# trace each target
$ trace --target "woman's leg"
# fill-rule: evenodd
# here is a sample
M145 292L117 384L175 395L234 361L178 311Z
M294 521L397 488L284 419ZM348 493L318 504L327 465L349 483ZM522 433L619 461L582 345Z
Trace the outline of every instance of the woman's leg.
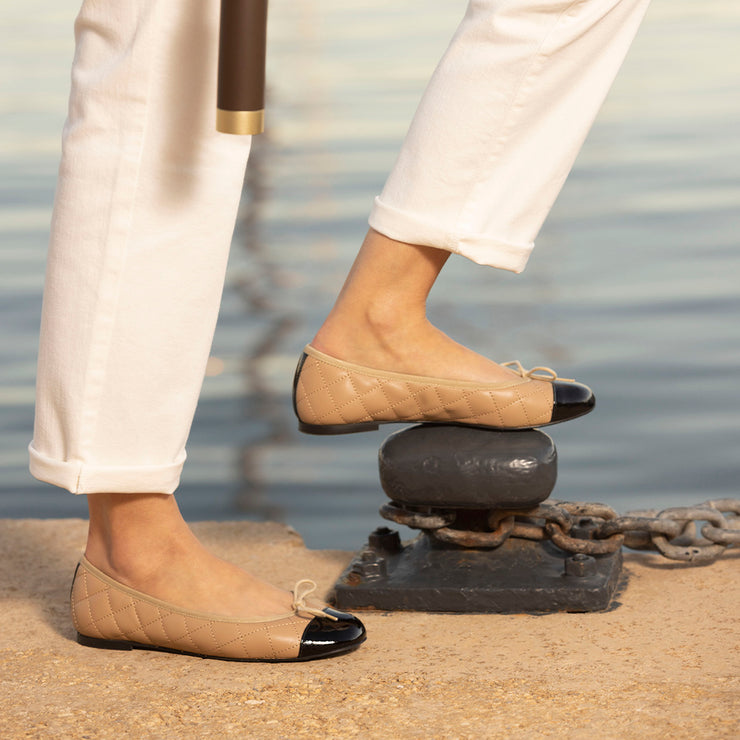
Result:
M426 316L426 300L435 280L449 256L450 252L432 247L399 243L370 229L334 307L312 343L315 348L329 355L349 359L361 365L396 372L488 382L505 381L512 377L511 372L454 341L430 323Z
M174 491L185 456L185 444L208 358L250 142L249 138L217 134L214 129L215 77L218 0L133 0L125 3L85 1L76 23L76 45L69 113L63 136L63 153L55 200L42 319L34 437L30 452L33 474L78 493Z
M167 494L118 494L101 493L88 495L90 522L85 556L94 565L118 581L164 601L184 608L243 618L263 617L290 611L291 595L258 579L207 551L195 537L181 516L174 496Z
M121 582L182 607L244 617L284 613L290 609L291 596L208 554L183 522L173 496L185 456L184 449L209 352L249 146L249 138L217 134L214 128L218 0L87 0L77 20L73 83L54 213L42 323L35 434L31 447L31 470L36 477L80 494L89 494L90 526L87 553L91 563Z
M481 263L517 272L524 269L536 236L565 179L641 22L649 0L473 0L425 93L396 164L370 216L371 229L336 304L313 342L317 349L336 357L378 369L455 379L497 382L509 373L443 335L425 319L425 303L430 287L451 251Z

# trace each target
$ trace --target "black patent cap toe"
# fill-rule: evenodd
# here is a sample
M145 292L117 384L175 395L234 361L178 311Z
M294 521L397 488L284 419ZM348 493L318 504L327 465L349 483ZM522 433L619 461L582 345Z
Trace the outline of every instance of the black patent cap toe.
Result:
M366 640L366 630L361 621L352 615L326 607L324 612L337 618L336 621L328 617L315 616L309 623L305 629L301 639L301 644L298 659L303 660L326 657L346 653L359 647Z
M592 411L595 405L595 398L591 389L581 383L558 381L553 381L553 387L554 399L551 423L561 422L584 415Z

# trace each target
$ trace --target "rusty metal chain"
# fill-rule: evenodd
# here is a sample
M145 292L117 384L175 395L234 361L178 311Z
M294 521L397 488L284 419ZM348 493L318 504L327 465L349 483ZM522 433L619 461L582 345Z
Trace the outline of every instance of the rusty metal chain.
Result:
M730 547L740 544L740 499L709 500L696 506L669 508L659 512L653 511L629 512L622 516L605 504L552 501L527 510L492 510L487 513L488 530L474 531L453 527L458 513L453 509L408 507L392 502L381 507L381 515L397 523L425 530L440 541L465 547L494 548L500 546L510 537L534 540L549 540L565 551L590 555L613 553L622 547L639 550L656 550L667 558L698 564L713 562Z

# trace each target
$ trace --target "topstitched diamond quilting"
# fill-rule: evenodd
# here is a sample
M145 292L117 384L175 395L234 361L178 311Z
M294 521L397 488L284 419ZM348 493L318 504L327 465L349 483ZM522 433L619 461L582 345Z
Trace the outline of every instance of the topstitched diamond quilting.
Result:
M293 658L299 653L301 637L311 618L295 615L264 622L227 621L162 607L143 596L139 597L99 579L81 563L74 580L71 597L73 621L78 631L82 634L107 640L122 640L143 645L152 645L195 653L247 659L252 657Z
M376 421L402 421L459 422L503 428L529 427L549 423L552 414L553 392L550 382L523 378L493 387L459 385L444 382L414 381L402 376L371 375L359 369L349 370L309 355L303 363L296 386L296 409L302 422L316 425L349 424Z

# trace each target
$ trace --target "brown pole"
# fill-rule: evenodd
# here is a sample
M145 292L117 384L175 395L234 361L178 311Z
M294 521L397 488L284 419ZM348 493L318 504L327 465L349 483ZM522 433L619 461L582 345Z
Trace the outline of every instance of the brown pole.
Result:
M224 133L239 134L260 134L264 129L265 64L266 48L267 0L221 0L216 130Z

